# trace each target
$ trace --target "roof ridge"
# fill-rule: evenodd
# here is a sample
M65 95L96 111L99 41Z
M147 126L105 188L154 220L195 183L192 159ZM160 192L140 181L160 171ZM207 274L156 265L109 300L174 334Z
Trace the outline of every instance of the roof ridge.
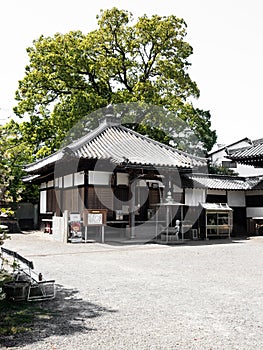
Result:
M66 146L68 147L74 151L77 150L75 149L85 143L89 142L94 139L101 133L105 131L107 129L113 127L110 125L105 123L101 123L94 129L90 131L84 135L80 138L76 140L75 140L68 145ZM64 146L63 148L60 150L63 150Z
M213 177L223 178L240 179L244 179L245 181L246 177L237 175L218 174L202 173L192 173L190 174L184 174L188 176L188 175L192 175L198 177Z

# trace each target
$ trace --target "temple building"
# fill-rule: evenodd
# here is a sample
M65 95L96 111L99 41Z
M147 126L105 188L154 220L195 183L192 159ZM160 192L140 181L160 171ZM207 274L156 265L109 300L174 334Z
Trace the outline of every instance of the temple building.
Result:
M211 175L207 174L207 159L194 156L153 140L121 125L115 118L108 116L102 120L97 128L53 154L26 166L25 169L28 175L25 181L40 185L39 224L52 233L55 218L61 218L66 211L70 223L70 215L75 215L85 227L85 237L100 240L94 223L88 227L86 213L95 220L95 212L102 215L105 219L103 223L106 227L104 240L111 240L116 232L119 239L156 239L164 235L178 239L195 239L228 238L232 235L246 234L248 232L254 234L258 233L258 227L253 218L263 216L263 176L246 177ZM236 150L229 156L231 161L246 161L251 163L253 154L253 161L261 165L259 157L250 150L245 153L247 160ZM179 235L173 232L180 221ZM84 228L79 228L82 236L84 235Z

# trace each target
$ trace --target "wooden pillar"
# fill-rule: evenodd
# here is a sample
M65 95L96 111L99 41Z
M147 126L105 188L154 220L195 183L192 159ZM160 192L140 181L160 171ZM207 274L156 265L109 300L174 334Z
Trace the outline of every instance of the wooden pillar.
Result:
M135 181L132 181L130 185L131 196L130 207L130 238L133 239L136 237L135 230Z

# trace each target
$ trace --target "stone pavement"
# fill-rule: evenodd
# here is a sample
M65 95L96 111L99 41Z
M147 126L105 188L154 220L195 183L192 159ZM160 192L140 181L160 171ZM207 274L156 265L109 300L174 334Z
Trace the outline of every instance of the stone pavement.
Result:
M252 350L263 349L263 237L256 237L245 240L225 240L210 242L194 242L190 244L175 246L152 244L125 245L92 243L66 244L52 241L51 237L40 232L25 234L13 234L11 240L5 243L5 247L16 251L34 262L35 267L48 279L55 279L58 286L57 298L53 301L41 303L41 307L53 309L48 319L41 319L34 324L34 331L1 340L4 349L59 349L63 350L72 349L115 349L188 349Z

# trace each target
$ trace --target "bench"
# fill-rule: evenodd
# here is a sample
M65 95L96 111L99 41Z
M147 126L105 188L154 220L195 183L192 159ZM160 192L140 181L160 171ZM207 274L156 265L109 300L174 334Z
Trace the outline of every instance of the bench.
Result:
M2 260L2 264L1 268L2 270L5 262L4 255L7 255L13 257L13 262L11 265L13 268L12 276L12 280L4 283L3 290L7 298L15 301L19 301L23 300L27 301L40 300L53 299L55 296L55 280L45 280L41 273L35 273L34 268L33 262L25 258L16 252L5 248L1 247Z

